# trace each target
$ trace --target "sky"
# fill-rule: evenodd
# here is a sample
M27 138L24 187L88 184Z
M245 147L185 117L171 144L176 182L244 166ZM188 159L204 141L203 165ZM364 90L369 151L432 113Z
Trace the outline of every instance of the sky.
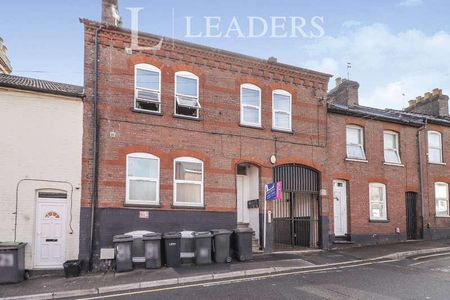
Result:
M347 77L360 83L360 104L382 108L386 107L400 109L407 106L407 101L438 87L446 94L450 94L450 23L447 18L450 11L450 0L384 0L372 1L350 0L230 0L226 1L208 0L119 0L119 9L123 22L123 27L131 28L131 12L126 8L141 7L139 15L139 30L162 35L263 58L275 57L281 62L328 73L334 76L330 81L329 89L333 88L335 77ZM25 76L81 85L83 84L83 27L78 18L101 20L101 0L48 0L34 1L17 0L2 2L0 24L0 35L4 40L13 68L13 75ZM304 35L291 24L305 19ZM251 37L251 26L249 19L254 18L254 35L262 35L258 37ZM212 24L209 37L207 33L207 20ZM284 24L284 29L275 27ZM267 24L266 34L263 24ZM187 21L190 17L190 29Z

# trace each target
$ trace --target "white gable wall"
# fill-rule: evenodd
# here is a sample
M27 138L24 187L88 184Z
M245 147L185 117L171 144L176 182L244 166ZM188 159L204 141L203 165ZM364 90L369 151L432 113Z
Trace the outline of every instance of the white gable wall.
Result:
M29 243L26 247L26 268L33 268L34 264L33 258L36 220L35 219L37 191L41 189L51 189L67 191L68 196L68 206L66 230L66 259L78 259L79 241L79 222L81 183L81 166L83 102L78 98L50 95L41 93L22 91L0 87L0 229L0 241L14 241L16 227L16 241ZM17 199L17 228L15 224L16 197Z

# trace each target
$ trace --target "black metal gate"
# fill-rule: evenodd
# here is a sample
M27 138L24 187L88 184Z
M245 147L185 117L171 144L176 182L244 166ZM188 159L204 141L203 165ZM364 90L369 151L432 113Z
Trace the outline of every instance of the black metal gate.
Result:
M319 246L319 194L320 178L319 173L314 170L304 166L295 164L277 166L274 170L274 181L282 181L283 200L273 201L273 218L274 248L281 249L296 247L310 247L315 248Z
M406 195L406 213L407 235L407 239L409 240L418 238L417 237L416 233L417 231L416 213L417 193L413 192L407 192Z

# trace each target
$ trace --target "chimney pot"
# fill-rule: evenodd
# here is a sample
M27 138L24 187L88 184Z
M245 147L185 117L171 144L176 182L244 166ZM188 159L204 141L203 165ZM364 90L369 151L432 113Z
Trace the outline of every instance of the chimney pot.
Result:
M408 101L409 107L411 107L415 105L416 104L416 100L413 99Z
M343 81L341 77L339 77L335 79L336 85L337 86L339 86Z
M272 56L268 58L268 62L271 63L277 63L277 58Z
M115 26L120 26L121 22L121 19L119 14L118 5L118 0L102 0L102 23Z
M432 94L431 92L426 92L424 95L424 99L426 100L430 98L431 98Z
M433 97L434 96L438 96L442 95L442 89L436 88L432 90Z

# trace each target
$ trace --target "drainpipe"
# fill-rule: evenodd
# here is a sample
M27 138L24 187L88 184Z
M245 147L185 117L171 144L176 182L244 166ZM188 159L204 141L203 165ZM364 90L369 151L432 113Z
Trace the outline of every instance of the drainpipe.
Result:
M92 133L93 138L92 149L92 156L93 160L92 167L92 179L91 183L92 187L91 202L91 213L90 236L89 263L89 271L92 271L93 267L93 262L95 234L95 224L96 210L98 198L98 159L99 155L98 144L99 129L98 118L98 78L99 74L98 70L99 54L99 34L102 29L102 25L96 28L95 36L94 63L94 70L93 95L93 102Z
M423 190L423 173L422 169L421 138L421 132L426 128L427 124L427 120L425 117L424 121L424 125L419 128L416 135L417 139L418 159L419 164L418 168L419 182L419 191L421 207L421 237L423 240L424 236L424 211Z

